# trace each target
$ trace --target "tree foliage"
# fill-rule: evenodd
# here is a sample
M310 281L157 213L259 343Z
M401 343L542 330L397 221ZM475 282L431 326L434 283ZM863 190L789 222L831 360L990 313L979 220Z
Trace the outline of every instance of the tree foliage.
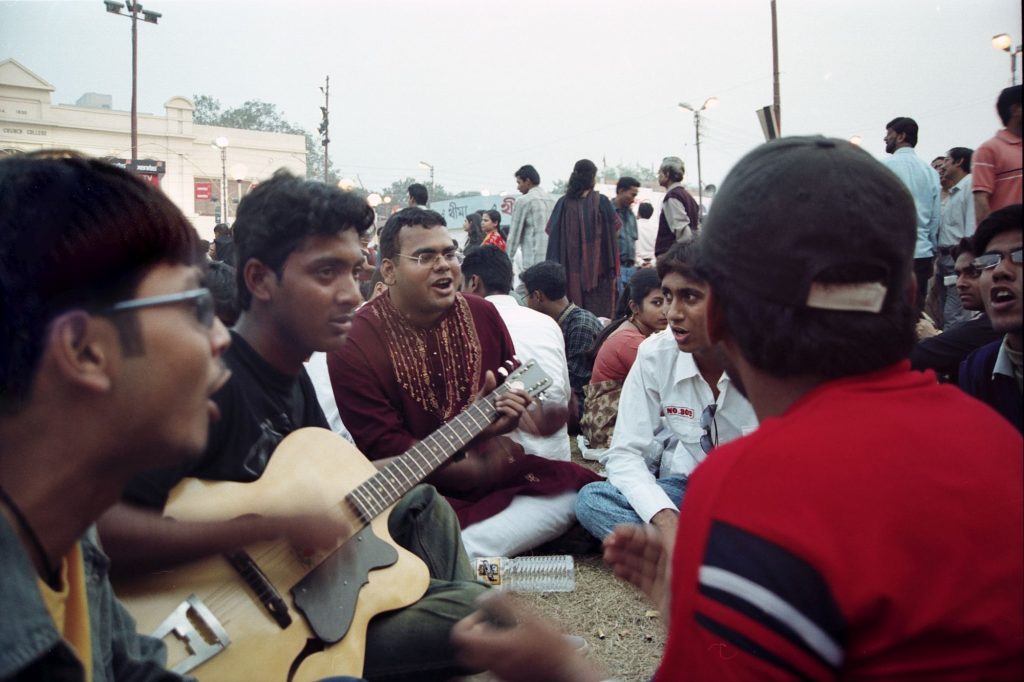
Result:
M304 135L306 145L306 178L323 179L323 148L320 139L300 127L290 123L276 105L258 100L249 100L237 107L224 109L218 99L209 96L196 94L193 98L194 104L193 121L198 124L241 129ZM339 176L332 163L328 175L328 182L338 182Z
M380 190L381 196L391 196L394 203L404 206L407 202L409 185L420 182L420 181L410 176L406 178L394 181L389 185ZM450 193L440 184L432 184L428 181L422 183L427 187L429 202L438 201L457 197Z

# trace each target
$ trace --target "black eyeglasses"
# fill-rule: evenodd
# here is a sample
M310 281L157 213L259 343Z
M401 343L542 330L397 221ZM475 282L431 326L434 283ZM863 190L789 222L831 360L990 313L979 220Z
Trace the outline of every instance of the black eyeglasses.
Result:
M198 288L178 293L134 299L118 302L98 312L103 313L112 313L190 301L194 301L196 318L201 325L208 328L213 326L215 315L214 299L208 288Z
M717 408L717 404L713 403L706 406L701 415L700 421L700 425L704 432L700 440L700 444L705 454L710 453L713 448L717 446L718 442L718 437L717 426L715 419Z

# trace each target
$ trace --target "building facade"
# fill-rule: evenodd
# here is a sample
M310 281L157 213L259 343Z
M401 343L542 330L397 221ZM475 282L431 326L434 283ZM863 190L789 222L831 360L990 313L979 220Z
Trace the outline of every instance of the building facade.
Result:
M160 187L193 223L202 237L209 239L226 203L228 222L232 221L238 201L254 185L282 167L303 178L306 172L305 137L298 135L223 128L193 124L193 102L187 98L175 95L165 102L163 115L138 113L138 159L133 170L148 181ZM55 87L13 59L0 60L0 155L49 149L71 149L93 157L106 158L119 165L131 167L130 112L111 110L108 97L88 92L74 105L52 104L51 95ZM223 150L212 143L219 138L227 143Z

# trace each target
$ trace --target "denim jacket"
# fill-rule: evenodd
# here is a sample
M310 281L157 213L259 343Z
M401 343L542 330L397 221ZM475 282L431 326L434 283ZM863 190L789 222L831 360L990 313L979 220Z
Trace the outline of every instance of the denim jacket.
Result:
M81 663L56 628L53 620L42 599L36 580L36 573L13 528L0 514L0 635L0 679L17 681L78 682L85 679ZM166 654L163 642L136 634L134 620L116 599L108 578L109 560L98 547L95 528L90 528L81 540L90 623L94 682L130 681L135 682L180 682L186 679L163 668Z

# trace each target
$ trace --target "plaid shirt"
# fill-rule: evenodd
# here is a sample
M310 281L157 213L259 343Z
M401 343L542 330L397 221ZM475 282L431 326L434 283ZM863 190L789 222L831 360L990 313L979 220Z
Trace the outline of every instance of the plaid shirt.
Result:
M509 258L513 259L518 250L522 247L522 268L525 269L537 263L545 260L548 240L546 228L556 201L554 197L540 187L536 185L526 194L517 199L513 208L510 231L507 240L507 250Z
M571 303L557 318L565 340L565 349L571 388L577 399L578 412L582 415L584 399L583 387L590 382L592 371L592 364L587 356L602 328L602 324L594 314Z

